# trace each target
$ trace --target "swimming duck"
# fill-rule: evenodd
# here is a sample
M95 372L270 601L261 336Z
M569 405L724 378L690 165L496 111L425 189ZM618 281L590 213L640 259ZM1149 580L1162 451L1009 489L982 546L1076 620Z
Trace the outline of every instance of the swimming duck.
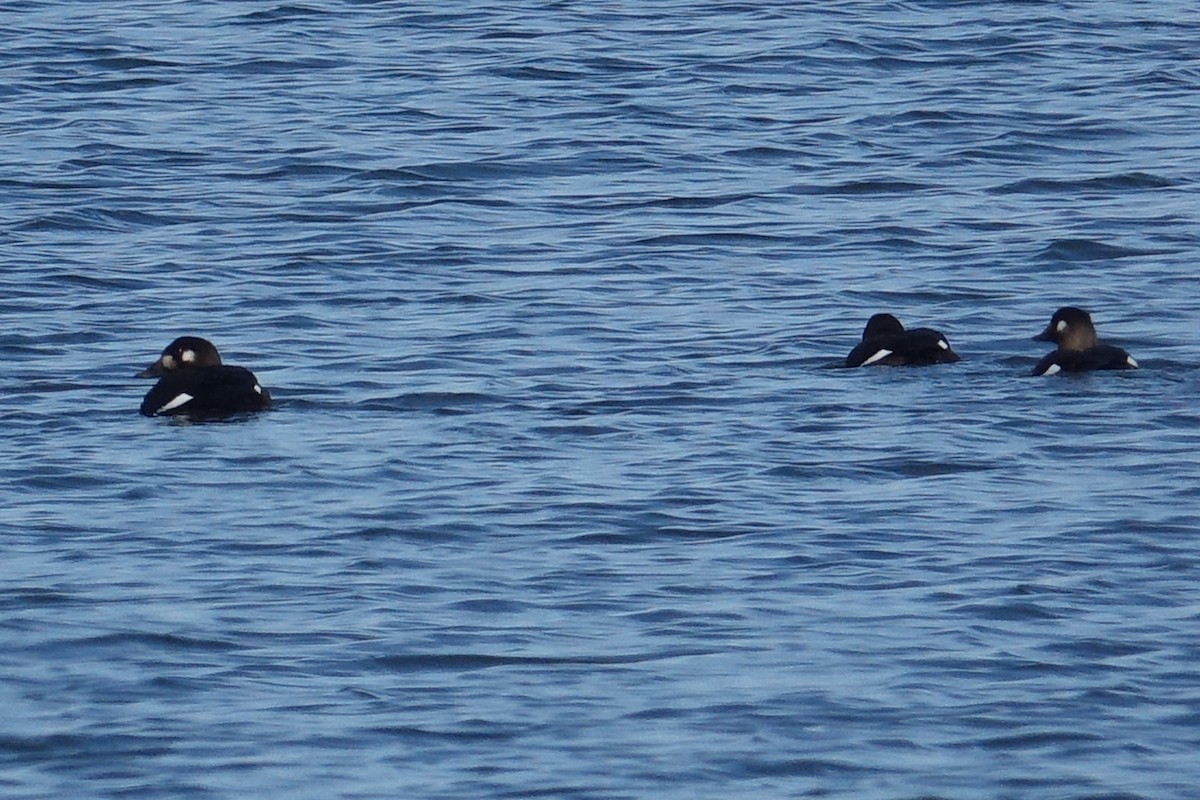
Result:
M1121 348L1099 342L1090 313L1075 307L1062 307L1055 312L1045 330L1032 338L1037 341L1049 341L1057 344L1057 349L1044 357L1033 369L1032 375L1053 375L1060 372L1076 373L1096 370L1135 369L1138 365L1132 356Z
M876 365L899 366L906 365L916 366L958 362L961 358L951 348L946 337L939 332L929 328L906 329L895 316L885 313L872 315L865 326L860 344L856 346L846 358L846 367Z
M159 382L146 394L139 411L146 416L168 416L177 415L216 416L268 409L271 404L271 397L252 372L242 367L223 364L216 347L205 338L185 336L176 339L165 348L158 359L136 377L160 377Z

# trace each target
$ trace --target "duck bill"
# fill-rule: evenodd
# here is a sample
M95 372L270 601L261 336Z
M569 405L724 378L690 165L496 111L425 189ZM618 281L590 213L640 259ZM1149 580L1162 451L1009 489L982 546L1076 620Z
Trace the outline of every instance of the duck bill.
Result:
M1037 341L1042 341L1051 342L1055 341L1055 331L1052 327L1048 326L1044 331L1032 337L1032 340Z
M135 377L144 378L157 377L163 375L165 371L165 368L161 358L151 364L145 369L135 375Z

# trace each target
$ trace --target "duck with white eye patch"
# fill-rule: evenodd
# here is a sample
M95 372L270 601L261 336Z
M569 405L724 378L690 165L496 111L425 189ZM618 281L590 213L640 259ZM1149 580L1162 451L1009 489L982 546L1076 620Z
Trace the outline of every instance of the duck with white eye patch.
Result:
M1087 311L1074 307L1062 307L1055 312L1046 328L1032 339L1038 341L1056 342L1057 349L1044 357L1033 369L1032 375L1036 376L1086 372L1096 370L1114 370L1135 369L1139 366L1130 354L1121 348L1100 342L1090 315Z
M876 365L889 366L920 366L958 362L960 357L951 347L946 337L936 330L929 328L906 329L895 316L885 313L872 315L864 328L862 340L847 357L845 363L847 367L855 367Z
M182 415L209 417L264 410L271 407L271 397L252 372L242 367L223 364L215 346L204 338L185 335L176 339L163 350L159 358L136 377L159 377L159 382L146 394L139 411L144 416L171 416Z

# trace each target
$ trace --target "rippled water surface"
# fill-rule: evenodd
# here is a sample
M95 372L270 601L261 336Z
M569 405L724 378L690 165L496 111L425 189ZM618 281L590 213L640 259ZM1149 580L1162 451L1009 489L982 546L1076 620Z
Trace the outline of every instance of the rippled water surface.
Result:
M1198 230L1200 19L1187 2L417 3L0 3L0 253L1 467L0 794L15 798L919 798L1192 799L1200 782L1200 502ZM180 333L205 335L273 390L277 410L206 425L137 416L146 383L131 376ZM1061 304L1091 308L1102 335L1133 352L1142 370L1071 378L1025 377L1047 346L1029 340ZM943 330L965 360L927 369L836 369L872 312Z

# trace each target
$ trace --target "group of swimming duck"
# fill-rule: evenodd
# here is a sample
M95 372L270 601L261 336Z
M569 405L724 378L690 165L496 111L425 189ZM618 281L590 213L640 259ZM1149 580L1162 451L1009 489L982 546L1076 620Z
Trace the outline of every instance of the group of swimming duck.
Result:
M1086 372L1096 370L1137 369L1137 362L1123 349L1099 341L1089 313L1076 307L1062 307L1055 312L1046 328L1032 339L1056 343L1057 349L1044 357L1031 372L1035 376ZM905 329L898 319L890 314L876 314L870 318L864 330L862 340L847 357L845 366L852 367L874 365L911 366L958 362L960 358L940 332L929 328Z
M145 396L139 412L146 416L184 415L209 417L264 410L271 406L271 397L251 371L239 366L224 365L215 346L204 338L185 336L172 341L155 361L137 377L160 377L157 383ZM1046 328L1033 339L1052 342L1058 346L1034 367L1032 374L1037 375L1137 368L1137 363L1125 350L1099 341L1089 313L1074 306L1057 309ZM844 360L847 367L874 366L917 366L960 361L944 335L930 328L907 329L890 313L873 314L865 327L861 341Z

